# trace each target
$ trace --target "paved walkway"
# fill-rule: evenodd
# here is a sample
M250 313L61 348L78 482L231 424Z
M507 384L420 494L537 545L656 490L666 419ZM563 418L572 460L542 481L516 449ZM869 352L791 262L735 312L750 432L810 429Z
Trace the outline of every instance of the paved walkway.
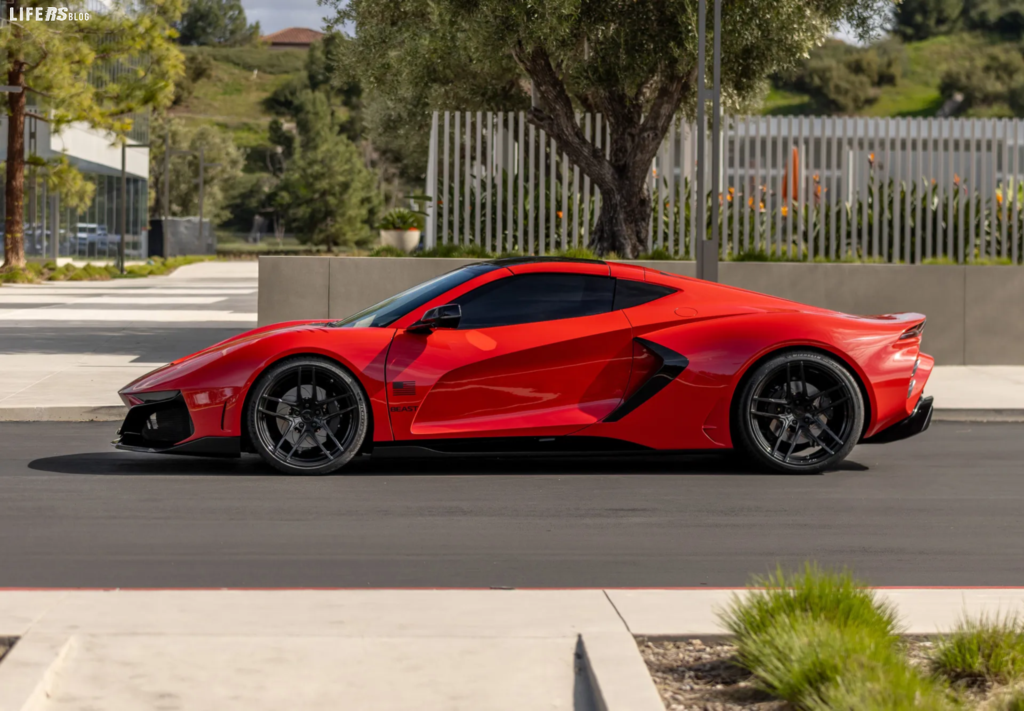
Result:
M21 638L0 665L0 711L87 709L98 711L267 709L434 710L607 709L611 711L660 711L663 707L636 645L635 636L689 638L722 635L716 614L736 592L727 590L611 590L555 591L84 591L0 592L0 634ZM1024 590L959 590L880 590L880 595L896 604L908 634L929 634L948 630L960 616L1021 611Z
M40 285L6 285L0 289L0 420L120 420L124 412L116 391L132 379L169 361L256 326L257 262L208 262L182 267L167 277L101 282L58 282ZM998 366L938 366L928 384L928 394L936 397L937 419L1024 421L1024 367Z
M95 282L57 282L38 285L6 285L0 288L0 420L120 420L124 412L116 391L135 378L163 364L256 326L257 262L207 262L182 267L166 277Z

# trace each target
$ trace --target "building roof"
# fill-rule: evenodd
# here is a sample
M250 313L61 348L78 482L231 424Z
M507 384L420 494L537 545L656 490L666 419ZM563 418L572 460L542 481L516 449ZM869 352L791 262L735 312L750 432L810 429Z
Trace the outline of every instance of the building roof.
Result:
M262 37L262 40L273 45L303 45L308 46L321 39L325 33L310 28L292 27Z

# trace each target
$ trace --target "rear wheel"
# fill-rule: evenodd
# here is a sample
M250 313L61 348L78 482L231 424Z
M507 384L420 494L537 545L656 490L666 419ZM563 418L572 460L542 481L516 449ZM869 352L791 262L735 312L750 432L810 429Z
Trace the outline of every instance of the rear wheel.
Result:
M816 474L835 467L848 455L859 439L864 424L864 403L859 387L851 374L835 359L817 352L801 351L782 354L761 364L747 381L740 395L737 417L740 446L758 462L781 472Z
M280 471L291 474L323 474L336 471L349 462L359 451L367 433L369 417L366 399L360 386L351 374L332 361L317 357L301 357L283 361L271 367L254 385L247 418L251 441L265 461Z

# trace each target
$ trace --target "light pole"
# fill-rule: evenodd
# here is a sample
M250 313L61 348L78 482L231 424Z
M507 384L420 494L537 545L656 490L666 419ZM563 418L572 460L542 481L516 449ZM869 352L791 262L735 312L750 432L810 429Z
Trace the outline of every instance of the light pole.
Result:
M712 70L712 89L708 91L706 83L706 0L699 0L698 23L698 53L697 130L699 134L697 162L697 192L696 221L700 232L695 238L697 278L718 282L719 244L719 219L720 207L718 199L721 187L721 81L721 0L714 0L713 17L714 28ZM711 239L706 238L705 198L707 193L705 184L706 152L705 144L707 135L705 111L707 99L712 101L712 158Z
M150 144L136 144L128 145L126 140L122 138L121 151L121 190L120 223L121 232L118 249L118 254L119 270L122 275L126 273L125 256L125 246L127 234L127 185L126 156L127 148L148 148Z

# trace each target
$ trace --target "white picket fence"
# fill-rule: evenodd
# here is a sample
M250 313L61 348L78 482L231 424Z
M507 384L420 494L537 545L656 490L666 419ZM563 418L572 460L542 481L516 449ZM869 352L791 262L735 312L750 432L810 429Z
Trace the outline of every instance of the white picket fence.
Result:
M986 258L1021 263L1024 230L1024 198L1019 179L1023 167L1024 121L986 119L796 117L728 117L723 121L721 185L711 186L710 160L706 166L704 201L719 199L722 257L735 258L755 252L795 260L842 259L916 263L942 257L959 263ZM432 197L426 228L426 246L473 243L493 252L540 254L588 245L600 210L600 193L547 135L527 122L522 112L435 112L432 123L426 193ZM680 257L692 256L692 238L711 225L696 225L696 155L700 132L681 120L671 129L651 167L648 186L655 201L646 247ZM599 114L578 117L585 134L600 148L608 149L608 127Z

